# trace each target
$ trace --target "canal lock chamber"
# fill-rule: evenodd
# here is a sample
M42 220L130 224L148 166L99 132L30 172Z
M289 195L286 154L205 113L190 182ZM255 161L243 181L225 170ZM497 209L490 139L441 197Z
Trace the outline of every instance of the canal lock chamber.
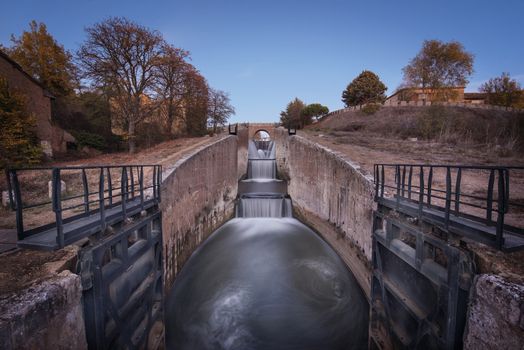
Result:
M369 307L364 294L353 275L334 250L313 231L293 217L291 199L287 194L286 182L277 179L276 150L274 141L253 141L249 141L247 177L239 182L239 195L236 207L236 217L219 228L194 252L177 277L166 302L166 345L168 349L358 349L367 348L368 339Z

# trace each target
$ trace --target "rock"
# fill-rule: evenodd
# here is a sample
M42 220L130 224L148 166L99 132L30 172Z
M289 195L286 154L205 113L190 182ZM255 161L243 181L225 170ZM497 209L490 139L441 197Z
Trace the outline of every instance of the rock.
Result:
M476 278L467 317L467 324L464 336L464 349L521 349L524 342L524 328L522 322L524 318L524 285L512 283L497 275L482 274Z
M415 142L418 141L418 138L414 137L415 138L409 138L409 141Z

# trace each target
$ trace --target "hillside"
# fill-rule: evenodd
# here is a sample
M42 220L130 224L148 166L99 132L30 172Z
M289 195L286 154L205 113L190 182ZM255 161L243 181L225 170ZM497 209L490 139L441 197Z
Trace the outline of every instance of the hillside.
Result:
M367 171L371 172L373 163L382 162L408 162L461 164L524 165L524 113L474 108L435 106L431 107L384 107L371 116L359 111L352 111L329 116L303 130L303 134L313 138L318 142L326 144L348 155L354 161L359 163Z

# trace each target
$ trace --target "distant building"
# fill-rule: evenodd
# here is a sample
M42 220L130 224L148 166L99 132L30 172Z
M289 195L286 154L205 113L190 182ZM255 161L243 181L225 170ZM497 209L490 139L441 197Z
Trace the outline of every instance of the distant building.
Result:
M399 104L404 101L405 102L435 101L456 102L464 102L464 87L447 87L445 88L433 89L411 88L403 88L398 90L385 100L391 104Z
M10 88L26 96L26 105L27 111L35 116L37 125L37 135L43 150L46 155L50 157L58 153L65 153L67 150L67 143L75 141L74 137L62 129L52 123L51 102L54 98L39 82L23 70L21 66L12 59L6 54L0 50L0 76L6 79Z
M486 93L464 93L464 103L475 104L484 104L486 103L487 95Z

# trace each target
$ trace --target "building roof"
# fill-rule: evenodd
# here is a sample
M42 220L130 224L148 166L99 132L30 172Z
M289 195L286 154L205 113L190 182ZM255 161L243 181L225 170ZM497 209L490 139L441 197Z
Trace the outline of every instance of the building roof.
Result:
M467 100L482 100L487 98L487 94L485 93L474 93L466 92L468 93L464 93L464 99Z
M29 74L15 61L4 52L0 49L0 57L4 59L11 64L14 68L18 70L30 80L37 85L42 88L45 96L50 98L53 99L55 98L40 82Z

